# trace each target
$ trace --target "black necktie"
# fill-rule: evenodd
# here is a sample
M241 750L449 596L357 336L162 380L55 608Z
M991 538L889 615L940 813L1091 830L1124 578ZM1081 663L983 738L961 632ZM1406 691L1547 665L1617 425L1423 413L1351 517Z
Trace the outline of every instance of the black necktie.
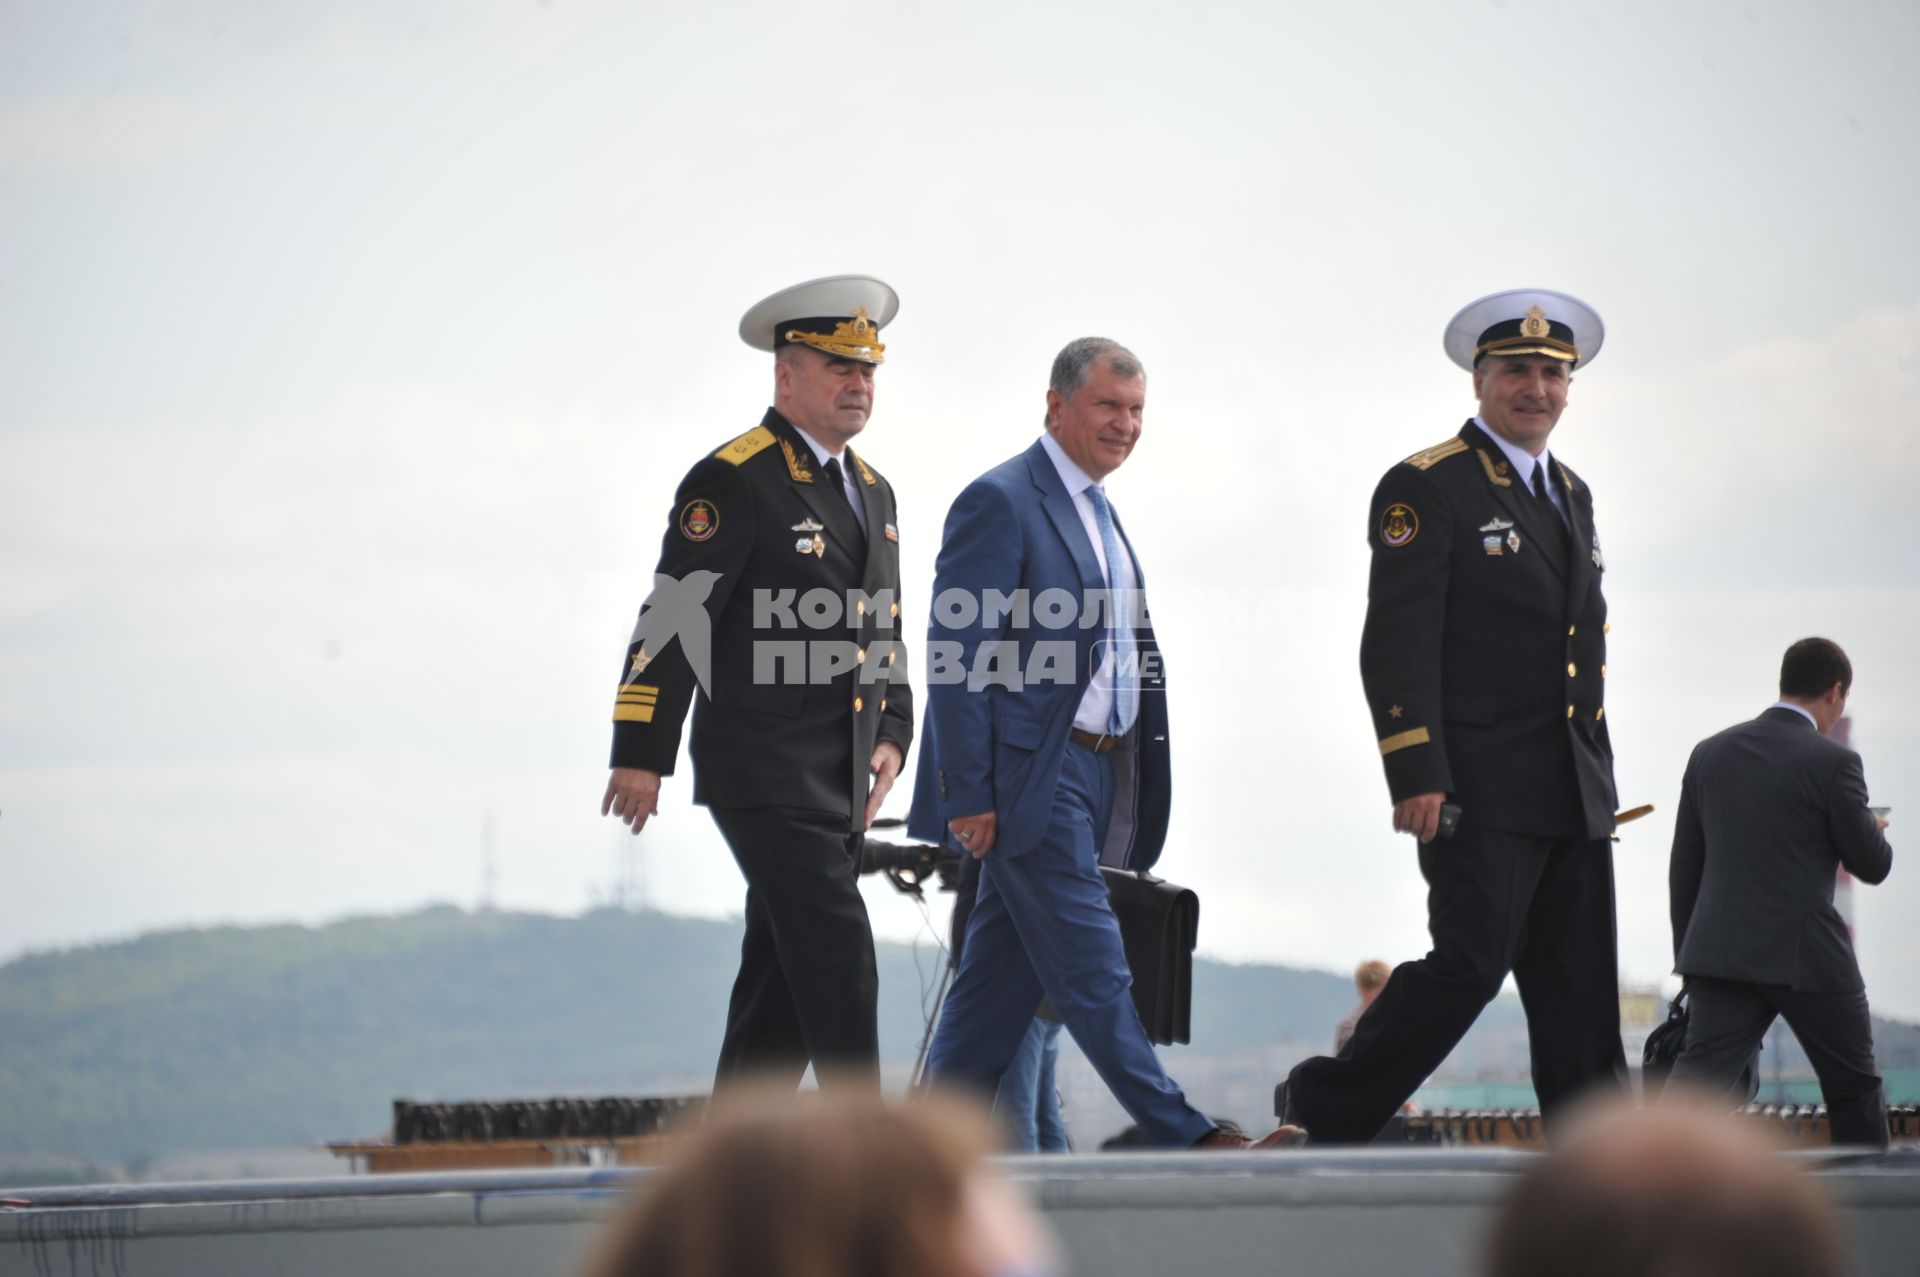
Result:
M837 458L828 458L823 468L823 472L832 490L853 517L856 530L860 529L858 514L853 508L852 499L847 490L844 473Z
M1563 517L1553 502L1546 486L1544 462L1537 461L1533 471L1532 493L1552 516L1563 535L1568 533L1568 527Z

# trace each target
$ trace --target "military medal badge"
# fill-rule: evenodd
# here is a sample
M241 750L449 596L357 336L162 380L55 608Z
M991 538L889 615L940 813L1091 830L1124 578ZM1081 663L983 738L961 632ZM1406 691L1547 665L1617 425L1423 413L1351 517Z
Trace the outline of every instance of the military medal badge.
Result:
M793 549L798 553L804 554L811 553L818 559L824 556L826 543L819 533L824 530L824 525L810 516L791 526L791 530L806 534L797 539Z

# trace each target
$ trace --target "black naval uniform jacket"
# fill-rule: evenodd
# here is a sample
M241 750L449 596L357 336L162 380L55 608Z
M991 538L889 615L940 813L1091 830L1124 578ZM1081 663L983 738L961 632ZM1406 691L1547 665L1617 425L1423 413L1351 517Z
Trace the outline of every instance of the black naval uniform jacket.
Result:
M1555 458L1548 481L1562 483L1573 523L1570 537L1555 514L1521 484L1495 442L1470 419L1456 437L1406 459L1384 475L1372 500L1370 599L1361 646L1362 675L1393 801L1439 791L1462 808L1461 825L1524 835L1600 839L1613 832L1616 795L1604 705L1606 606L1601 587L1604 566L1589 487Z
M863 499L869 532L863 540L849 504L834 492L802 435L771 408L761 423L695 465L679 487L656 571L697 594L710 585L704 605L711 637L711 687L694 708L690 751L695 771L694 802L720 808L774 806L846 813L857 829L869 791L871 754L878 740L893 741L905 756L914 730L904 646L899 643L899 565L896 502L889 483L849 449L842 454ZM673 773L685 715L699 688L683 642L647 639L644 657L639 630L628 649L614 711L613 766ZM834 661L851 661L851 669L833 672Z

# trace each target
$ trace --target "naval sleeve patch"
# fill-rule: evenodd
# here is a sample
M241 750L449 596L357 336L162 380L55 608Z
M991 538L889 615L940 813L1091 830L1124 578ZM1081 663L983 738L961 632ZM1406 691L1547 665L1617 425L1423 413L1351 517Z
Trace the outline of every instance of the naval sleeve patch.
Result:
M709 500L695 498L685 505L679 515L678 526L681 533L688 541L703 542L712 538L717 531L719 519L717 509Z
M1388 505L1382 514L1379 525L1380 542L1388 548L1400 548L1408 544L1417 536L1419 529L1419 519L1412 507L1404 503L1397 502Z

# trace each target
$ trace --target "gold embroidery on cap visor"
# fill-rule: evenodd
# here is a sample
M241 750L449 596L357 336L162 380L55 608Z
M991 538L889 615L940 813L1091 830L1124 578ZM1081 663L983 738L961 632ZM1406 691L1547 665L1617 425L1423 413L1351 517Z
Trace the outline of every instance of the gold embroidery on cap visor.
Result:
M1380 524L1380 535L1383 544L1390 548L1399 548L1411 542L1417 535L1419 528L1418 516L1411 507L1403 503L1392 503L1382 514Z
M878 365L884 363L885 345L878 340L879 329L869 318L865 307L859 307L850 320L839 323L831 335L805 332L791 329L785 332L784 338L788 343L805 345L837 358L855 360Z

